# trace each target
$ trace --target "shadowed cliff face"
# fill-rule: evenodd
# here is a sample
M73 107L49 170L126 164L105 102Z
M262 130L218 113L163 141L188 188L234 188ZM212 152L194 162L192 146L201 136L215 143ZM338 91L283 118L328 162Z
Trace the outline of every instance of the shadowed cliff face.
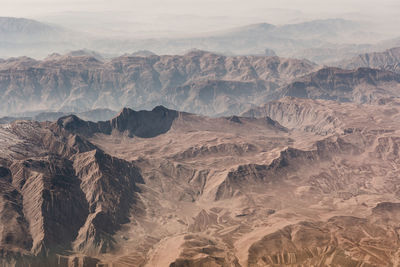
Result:
M127 132L130 137L136 136L144 138L151 138L167 132L171 127L174 120L178 117L179 114L180 113L174 110L170 110L162 106L157 106L151 112L146 111L142 111L136 112L130 109L126 108L123 109L118 116L111 120L111 127L121 132Z
M85 121L74 115L63 117L58 120L57 124L59 127L68 131L83 135L90 136L96 133L110 134L114 131L125 133L130 137L136 136L144 138L150 138L167 132L171 128L173 121L178 117L179 112L172 110L170 110L162 106L158 106L151 111L139 111L137 112L129 108L125 108L114 118L112 120L94 123L95 122Z
M141 56L149 56L154 55L151 51L161 54L180 54L193 48L204 49L227 54L250 55L275 55L275 51L279 55L296 58L304 58L324 62L355 55L361 52L388 46L390 43L394 44L399 43L394 40L390 42L376 45L371 44L390 36L385 33L371 32L371 27L357 22L338 18L334 19L320 19L292 24L280 25L274 25L267 23L261 23L238 26L239 20L235 19L235 28L226 29L230 23L226 23L225 18L217 23L212 21L217 17L212 18L205 23L198 21L199 16L184 17L185 23L176 20L175 16L169 17L178 25L171 25L166 17L158 23L150 17L155 15L153 7L149 15L141 17L149 20L141 26L150 23L154 29L142 28L137 32L137 26L128 26L130 19L116 24L105 17L97 18L96 24L86 23L97 16L90 12L77 19L73 13L63 14L49 19L54 23L69 24L68 28L75 28L78 32L28 19L7 17L0 17L0 37L4 40L0 45L0 57L9 57L23 55L38 57L45 57L51 52L69 51L85 47L113 54L123 54L129 51L138 51L130 55ZM261 18L253 18L249 21L271 20L274 16L281 16L277 10L262 12ZM69 55L91 55L97 58L103 58L98 53L84 49L70 52ZM119 18L124 17L127 13L110 16ZM100 30L97 24L108 24ZM243 12L242 8L237 6L239 13ZM187 24L187 20L195 19ZM205 8L210 11L211 6ZM215 5L212 7L215 13ZM209 29L221 29L216 31Z
M29 159L17 162L10 166L12 177L12 185L21 192L23 200L23 208L25 216L29 224L33 242L31 249L35 254L39 255L46 256L49 248L55 251L63 250L70 247L71 242L75 239L78 231L83 224L88 213L88 204L83 194L80 189L80 181L75 175L72 161L55 156L43 157L45 158Z

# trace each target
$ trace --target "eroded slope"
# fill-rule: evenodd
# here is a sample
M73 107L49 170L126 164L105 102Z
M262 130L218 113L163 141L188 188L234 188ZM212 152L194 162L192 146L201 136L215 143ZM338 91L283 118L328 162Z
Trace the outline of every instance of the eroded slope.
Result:
M64 117L53 123L18 122L1 126L1 174L2 217L1 246L5 265L60 266L74 266L73 261L80 261L82 266L352 266L395 266L399 263L398 221L399 172L400 118L400 105L397 99L382 99L371 105L289 98L284 98L238 116L211 118L170 110L163 107L137 112L125 108L114 120L96 123L83 121L75 116Z

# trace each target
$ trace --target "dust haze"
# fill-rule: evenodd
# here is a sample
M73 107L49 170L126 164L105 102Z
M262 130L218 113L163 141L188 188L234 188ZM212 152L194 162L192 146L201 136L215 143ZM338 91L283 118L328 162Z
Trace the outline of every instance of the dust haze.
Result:
M139 1L118 0L110 2L101 0L67 1L63 0L51 1L22 1L2 0L1 16L24 17L61 25L71 29L103 35L108 35L124 37L128 34L132 37L158 37L162 36L175 37L189 36L196 34L256 23L286 24L297 23L310 20L332 18L341 18L360 21L373 25L374 29L386 33L388 37L396 35L395 25L400 22L399 11L400 4L397 0L369 1L354 0L350 1L338 0L318 1L314 0L300 1L296 0L270 1L253 0L249 1L227 0L209 1L191 0L187 1L179 0L171 0L163 1L159 0Z

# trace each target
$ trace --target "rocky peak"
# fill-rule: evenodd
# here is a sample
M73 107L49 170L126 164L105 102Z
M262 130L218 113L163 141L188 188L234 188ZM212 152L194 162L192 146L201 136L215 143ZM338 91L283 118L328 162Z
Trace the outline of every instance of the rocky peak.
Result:
M173 122L178 115L178 111L170 110L162 106L157 106L151 111L139 111L137 112L131 109L127 108L122 109L118 116L110 121L112 129L115 129L121 132L128 132L128 136L137 136L145 138L154 137L160 134L167 132L170 128Z
M162 106L157 106L151 111L137 111L127 108L123 108L117 116L111 120L107 121L101 121L96 123L88 121L84 121L75 115L71 115L60 118L55 124L60 128L72 132L89 136L95 133L111 134L115 130L122 133L126 133L131 137L136 136L146 138L154 137L167 132L171 127L173 122L180 112L168 109Z
M75 115L67 115L69 116L64 116L58 119L57 121L57 125L67 130L73 130L83 126L87 123L86 122Z

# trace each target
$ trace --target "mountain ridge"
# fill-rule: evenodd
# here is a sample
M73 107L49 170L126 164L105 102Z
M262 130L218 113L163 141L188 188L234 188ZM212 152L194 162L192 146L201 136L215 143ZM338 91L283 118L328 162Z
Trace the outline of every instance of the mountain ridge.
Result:
M251 56L247 57L228 57L203 51L192 51L183 56L158 56L140 57L122 56L108 61L102 62L92 57L70 56L53 58L41 61L25 58L9 60L0 64L0 91L5 105L1 107L0 114L45 109L49 109L64 112L78 112L98 108L108 108L112 110L118 110L125 106L129 106L138 109L146 109L160 104L172 108L178 108L185 111L201 113L205 115L231 113L235 109L245 109L239 105L248 105L258 99L257 95L278 87L291 78L298 77L315 69L316 65L306 60L284 59L276 57Z
M391 97L399 97L397 89L399 88L400 77L399 74L390 71L367 68L363 67L351 70L346 70L333 67L326 67L304 76L285 86L278 90L276 98L287 96L306 98L337 100L343 102L370 103L378 101L380 98Z
M353 58L336 63L334 64L345 69L352 69L361 67L365 67L381 69L387 70L399 73L400 71L399 67L400 63L400 47L396 47L389 49L382 52L377 52L361 54Z

